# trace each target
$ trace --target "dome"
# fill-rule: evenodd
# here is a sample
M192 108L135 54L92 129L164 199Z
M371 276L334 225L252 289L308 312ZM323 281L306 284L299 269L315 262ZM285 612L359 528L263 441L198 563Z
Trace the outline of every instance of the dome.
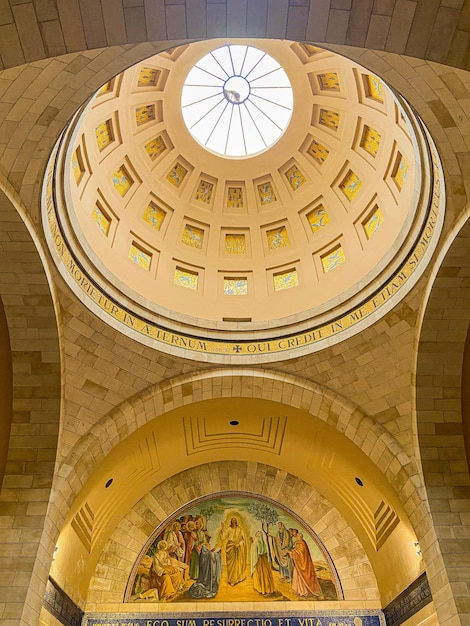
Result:
M423 270L432 239L417 253L420 237L429 223L433 196L441 194L439 162L424 129L407 104L377 76L345 57L312 45L276 40L230 42L217 40L176 47L136 64L102 87L71 123L52 161L49 176L59 172L63 188L59 198L49 198L46 184L45 201L55 205L54 215L67 253L62 255L62 270L80 294L109 321L146 342L158 341L171 350L193 348L196 355L237 358L259 354L264 359L274 350L292 357L292 351L318 348L376 320ZM50 218L51 245L61 254ZM265 125L276 129L276 133L264 133ZM433 232L440 221L434 218Z

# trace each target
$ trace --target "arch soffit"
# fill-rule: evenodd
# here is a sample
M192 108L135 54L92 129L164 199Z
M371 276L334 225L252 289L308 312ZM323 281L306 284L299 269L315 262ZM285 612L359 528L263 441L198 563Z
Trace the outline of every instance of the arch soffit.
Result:
M442 413L446 412L446 421L461 422L463 417L461 407L455 405L455 399L461 397L462 374L462 364L470 318L470 310L468 306L468 289L465 282L470 266L470 204L468 204L448 234L438 256L435 261L418 320L416 357L413 365L416 383L415 423L418 436L418 444L421 448L424 444L419 439L420 432L428 434L424 425L429 422L429 414L430 408L426 401L429 397L429 386L433 389L435 398L442 401L439 406ZM449 391L449 386L454 387L456 394L448 397L446 406L444 387ZM453 383L443 378L444 373L453 377ZM452 352L452 364L448 359L449 352ZM434 325L439 319L439 326Z
M21 423L21 428L10 433L9 454L0 500L10 503L20 501L17 474L25 481L31 480L31 486L41 485L37 502L43 506L42 521L34 521L43 530L38 536L30 533L27 540L29 552L41 555L25 575L33 577L40 583L27 587L23 611L28 612L30 606L40 606L47 575L47 559L43 555L52 553L55 542L54 529L46 521L46 509L49 502L60 433L61 378L60 342L54 294L48 272L43 251L24 208L12 187L0 171L0 210L3 228L7 227L7 241L1 250L0 291L10 338L13 395L12 424ZM9 512L12 527L16 524L15 513ZM28 448L28 456L23 455Z
M13 25L12 44L2 59L4 67L12 67L33 60L43 59L59 54L133 43L186 37L196 39L213 36L252 37L275 37L292 39L361 46L371 39L380 43L383 50L404 52L411 56L464 67L467 61L465 47L456 45L466 33L465 19L469 5L465 1L460 8L443 14L437 12L438 7L432 8L432 19L424 19L424 11L419 6L410 8L404 29L402 8L398 4L390 15L380 15L370 3L368 7L344 9L340 18L334 9L319 0L310 0L302 6L293 5L280 12L274 7L258 9L245 5L234 11L227 5L224 25L219 21L216 26L209 16L210 6L205 3L188 2L180 13L167 12L163 4L153 7L143 13L139 8L129 10L124 2L116 2L112 20L107 19L106 11L97 9L91 16L82 13L79 6L68 7L67 11L36 12L29 15L29 28L25 29L21 23L22 14L5 10L4 23ZM50 29L41 28L43 20L52 25ZM63 35L58 39L55 35L58 31ZM452 27L445 29L449 19Z
M59 368L61 363L57 300L48 264L48 255L44 250L25 208L18 195L0 169L0 210L3 222L9 224L8 248L1 252L0 290L10 335L11 351L14 358L22 352L40 352L42 365L47 365L34 371L34 383L29 378L31 374L13 370L13 387L35 386L39 388L44 397L51 401L47 407L35 406L35 411L47 414L46 423L56 422L58 431L60 421L61 375ZM55 410L51 410L51 403L55 403ZM51 380L51 369L55 371ZM46 318L48 323L44 324Z
M310 381L279 372L247 368L239 369L226 368L180 376L162 383L124 402L102 418L75 447L61 468L60 492L71 507L75 495L83 488L93 472L122 441L156 418L163 416L170 411L209 399L238 398L250 398L274 401L303 411L327 424L364 452L398 494L403 486L411 481L414 487L418 486L415 465L391 434L343 397L322 386Z

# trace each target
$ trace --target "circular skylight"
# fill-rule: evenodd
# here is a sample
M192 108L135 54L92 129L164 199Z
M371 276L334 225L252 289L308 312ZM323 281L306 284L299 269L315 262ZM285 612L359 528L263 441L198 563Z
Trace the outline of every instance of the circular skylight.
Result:
M274 144L286 129L291 118L293 103L292 88L286 73L276 60L265 52L248 45L225 45L205 55L189 72L182 90L182 113L188 130L197 141L209 150L225 157L247 157L262 152Z

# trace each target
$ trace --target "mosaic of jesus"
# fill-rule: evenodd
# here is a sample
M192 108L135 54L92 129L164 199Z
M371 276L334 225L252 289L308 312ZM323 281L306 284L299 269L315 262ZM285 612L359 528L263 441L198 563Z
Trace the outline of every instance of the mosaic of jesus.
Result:
M179 512L157 529L144 548L132 571L126 593L125 602L179 602L204 600L225 601L261 601L336 600L342 597L337 575L329 555L313 532L293 514L271 501L243 495L220 495L194 503Z

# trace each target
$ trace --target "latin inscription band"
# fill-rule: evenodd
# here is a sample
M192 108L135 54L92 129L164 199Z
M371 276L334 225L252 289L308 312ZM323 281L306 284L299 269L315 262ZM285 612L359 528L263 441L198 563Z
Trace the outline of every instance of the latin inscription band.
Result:
M251 615L230 613L212 617L195 617L188 615L181 617L164 617L160 614L149 615L108 615L86 614L84 621L85 626L384 626L385 620L381 611L356 611L352 610L331 612L320 611L307 615L297 615L293 613L289 613L284 616L272 614Z
M49 164L44 196L48 226L52 243L67 273L81 292L90 299L103 311L124 326L156 342L168 347L175 347L197 353L236 357L259 355L277 354L310 346L334 336L353 327L375 313L399 292L416 271L429 247L442 220L441 174L435 149L431 147L433 175L433 185L431 201L426 221L414 248L400 268L379 291L364 303L335 320L303 332L280 338L257 341L247 340L233 341L200 338L181 333L177 333L142 318L126 310L102 291L79 265L72 255L61 232L57 218L53 194L53 180L55 156L52 156Z

